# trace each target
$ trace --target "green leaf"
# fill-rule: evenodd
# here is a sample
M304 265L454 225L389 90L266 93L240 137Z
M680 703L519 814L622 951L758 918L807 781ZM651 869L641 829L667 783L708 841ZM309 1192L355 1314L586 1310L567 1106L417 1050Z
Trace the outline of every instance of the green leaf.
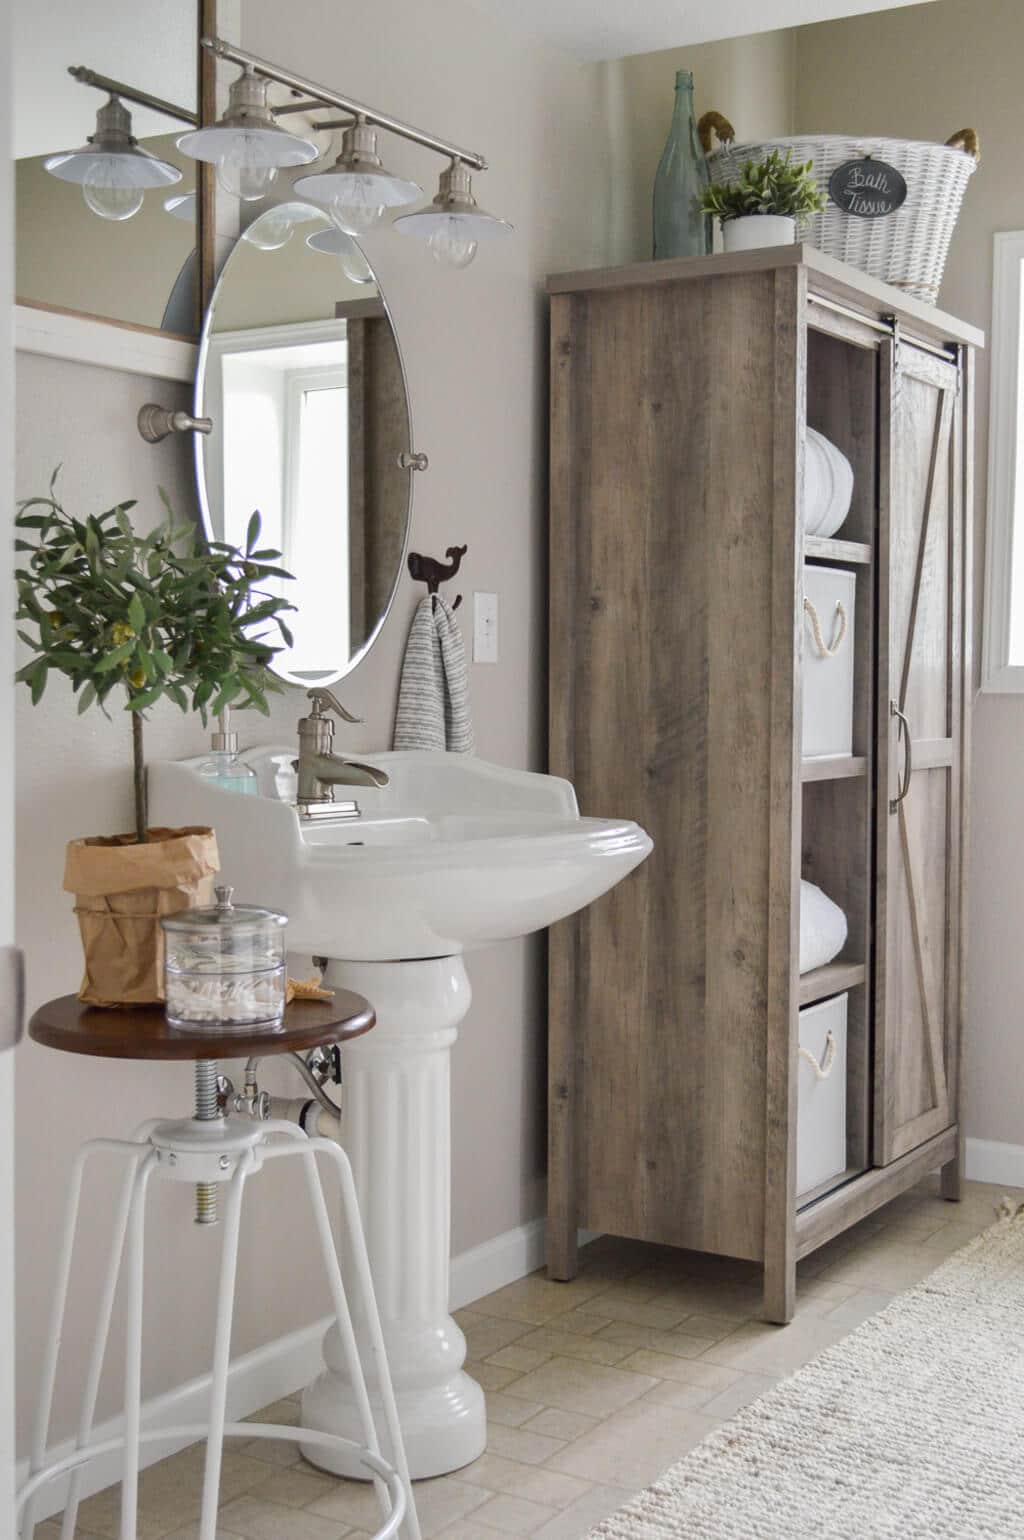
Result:
M146 623L146 611L137 591L130 598L128 609L128 622L137 635L142 632Z
M86 683L85 687L82 691L77 703L77 711L80 716L92 705L96 699L96 687L91 681Z
M252 552L257 543L261 529L261 518L258 511L254 511L250 518L247 528L245 549L247 555Z
M133 641L128 641L121 644L106 655L95 664L95 670L99 673L108 672L127 662L134 652L135 645Z
M44 693L48 675L48 667L45 659L41 659L33 667L28 679L31 691L31 700L33 705L37 705Z

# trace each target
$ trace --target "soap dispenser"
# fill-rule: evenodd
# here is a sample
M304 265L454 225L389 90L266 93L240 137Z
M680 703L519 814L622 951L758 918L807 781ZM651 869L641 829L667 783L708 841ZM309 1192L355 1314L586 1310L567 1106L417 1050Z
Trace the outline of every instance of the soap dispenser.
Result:
M258 777L255 771L239 757L237 733L230 728L230 708L226 707L218 718L218 729L211 737L211 755L196 768L198 774L224 790L246 795L258 795Z

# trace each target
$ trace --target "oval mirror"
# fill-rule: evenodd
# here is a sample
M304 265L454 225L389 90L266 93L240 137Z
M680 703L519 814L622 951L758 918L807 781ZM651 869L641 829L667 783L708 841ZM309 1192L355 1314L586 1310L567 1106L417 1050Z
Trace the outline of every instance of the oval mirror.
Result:
M248 226L223 267L203 326L197 375L195 414L213 420L212 432L195 436L199 501L207 537L243 546L249 518L258 509L262 522L261 546L279 549L293 581L278 585L297 609L288 619L295 645L277 656L275 673L295 685L327 684L348 674L373 643L394 598L405 552L411 505L411 472L401 464L412 443L408 396L398 343L381 290L358 244L328 223L323 211L302 202L271 207Z

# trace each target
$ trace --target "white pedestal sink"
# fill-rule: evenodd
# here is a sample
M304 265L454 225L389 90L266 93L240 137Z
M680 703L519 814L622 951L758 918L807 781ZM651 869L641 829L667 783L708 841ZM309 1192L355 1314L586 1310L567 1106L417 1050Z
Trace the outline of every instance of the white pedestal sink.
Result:
M486 1440L484 1392L463 1370L465 1339L448 1312L450 1157L449 1055L472 996L461 953L540 929L592 902L628 874L653 848L647 834L632 822L580 817L571 785L553 777L503 769L471 757L419 752L367 754L392 779L385 789L340 789L360 803L358 820L311 827L277 793L292 794L284 767L296 751L279 745L245 755L261 778L259 799L225 792L194 773L199 760L154 764L149 771L152 821L167 825L210 823L217 831L223 873L243 900L281 909L289 915L288 949L328 958L327 981L365 994L377 1011L376 1029L346 1048L342 1139L353 1166L410 1467L415 1478L439 1475L469 1463L483 1452ZM334 1331L325 1338L325 1369L303 1395L303 1425L358 1438L358 1420ZM308 1458L343 1475L359 1477L358 1466L311 1449Z

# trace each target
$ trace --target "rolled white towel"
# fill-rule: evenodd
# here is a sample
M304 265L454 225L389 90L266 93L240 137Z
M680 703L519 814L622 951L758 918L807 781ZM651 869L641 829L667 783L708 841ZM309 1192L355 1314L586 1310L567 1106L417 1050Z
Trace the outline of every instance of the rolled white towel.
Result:
M818 887L805 880L801 880L799 970L803 974L828 963L838 956L846 942L848 931L847 919L842 909Z

